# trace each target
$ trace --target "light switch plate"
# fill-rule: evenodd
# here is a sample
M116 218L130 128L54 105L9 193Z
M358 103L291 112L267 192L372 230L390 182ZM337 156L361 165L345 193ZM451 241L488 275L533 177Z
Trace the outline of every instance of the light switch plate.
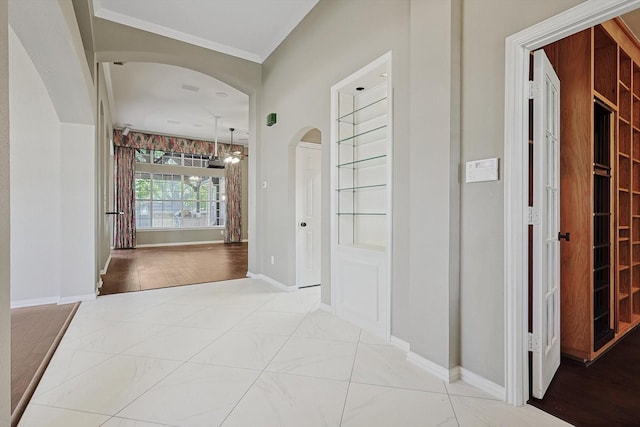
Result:
M499 178L499 158L488 158L490 159L475 160L466 162L466 183L493 181L497 181Z

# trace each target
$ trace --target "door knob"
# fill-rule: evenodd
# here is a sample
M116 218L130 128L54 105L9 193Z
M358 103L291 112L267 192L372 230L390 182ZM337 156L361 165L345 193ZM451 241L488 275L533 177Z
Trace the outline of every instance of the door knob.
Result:
M570 242L570 233L568 232L564 234L561 234L559 231L558 236L558 240L562 240L563 239L568 242L569 240Z
M307 223L305 222L301 222L300 225L300 227L306 227L307 225Z

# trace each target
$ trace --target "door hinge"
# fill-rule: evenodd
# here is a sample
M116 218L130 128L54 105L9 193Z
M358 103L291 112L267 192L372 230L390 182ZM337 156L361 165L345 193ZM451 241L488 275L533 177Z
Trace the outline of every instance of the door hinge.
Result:
M529 99L534 99L538 93L539 91L539 85L534 81L529 81Z
M539 213L535 210L533 206L528 206L528 225L538 225L540 222L540 217Z
M530 333L528 333L528 351L536 353L540 353L540 345L539 340L534 334Z

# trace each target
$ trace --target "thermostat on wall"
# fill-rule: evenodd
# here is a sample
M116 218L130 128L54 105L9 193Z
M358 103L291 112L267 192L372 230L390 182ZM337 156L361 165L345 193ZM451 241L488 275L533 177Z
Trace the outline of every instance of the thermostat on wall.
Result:
M485 159L466 162L466 183L490 181L497 181L499 178L499 158L491 158L489 159Z

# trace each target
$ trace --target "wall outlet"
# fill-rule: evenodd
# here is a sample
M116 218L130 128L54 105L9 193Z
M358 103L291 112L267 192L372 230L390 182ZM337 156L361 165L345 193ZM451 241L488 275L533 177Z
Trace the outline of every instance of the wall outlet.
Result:
M220 234L223 235L224 235L224 230L220 230Z
M271 259L271 264L274 265L275 263L275 258L272 254Z

